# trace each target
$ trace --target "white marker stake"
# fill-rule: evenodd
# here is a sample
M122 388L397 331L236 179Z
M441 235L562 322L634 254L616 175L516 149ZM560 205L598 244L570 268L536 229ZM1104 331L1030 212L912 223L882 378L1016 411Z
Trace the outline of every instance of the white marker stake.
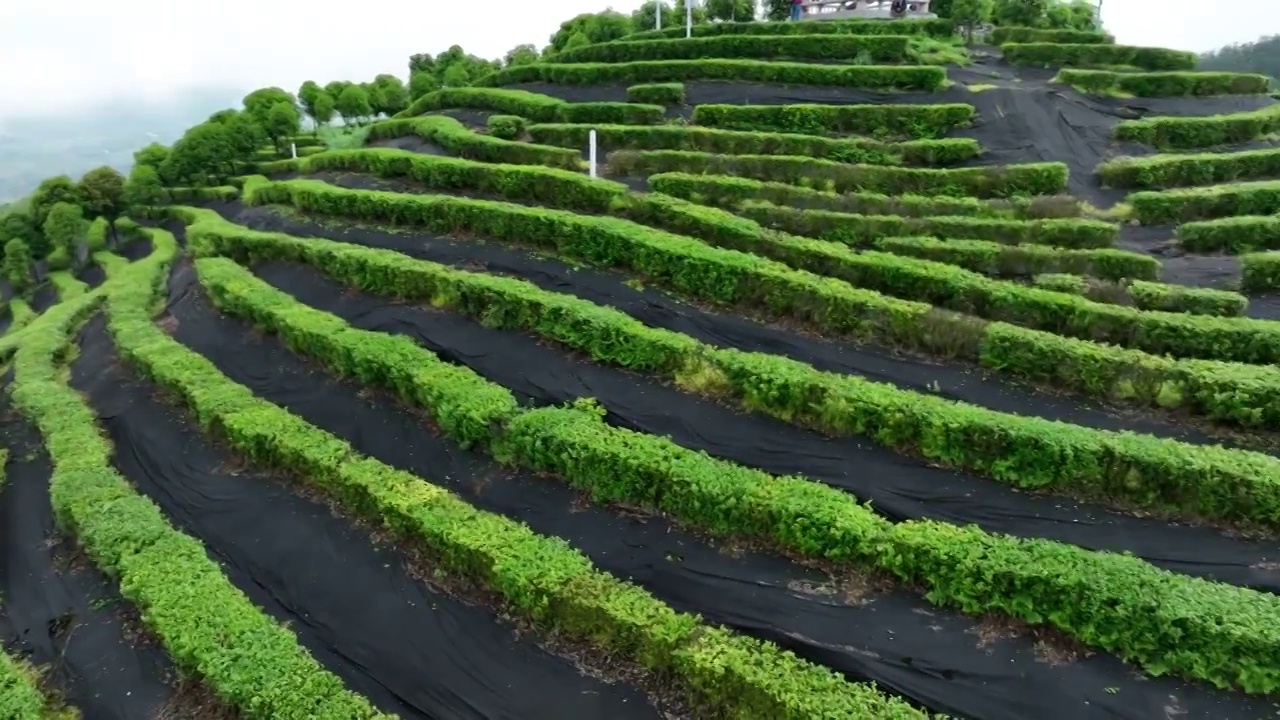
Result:
M597 133L595 129L589 130L589 174L591 178L597 178Z
M655 30L661 30L662 26L662 0L655 0Z
M686 4L686 38L692 38L692 7L694 0L685 0Z
M296 142L291 142L291 151L293 160L298 158Z

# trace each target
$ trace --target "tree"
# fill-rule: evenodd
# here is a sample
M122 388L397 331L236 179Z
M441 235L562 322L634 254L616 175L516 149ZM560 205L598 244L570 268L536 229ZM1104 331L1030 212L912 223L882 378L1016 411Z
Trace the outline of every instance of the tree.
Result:
M995 24L1009 26L1023 26L1038 27L1043 26L1050 0L996 0L991 18Z
M237 150L227 127L221 123L205 122L190 129L174 145L160 172L163 177L172 178L175 183L184 183L198 187L217 185L226 178L236 173Z
M367 118L372 114L372 110L367 92L361 87L357 85L349 85L336 100L335 109L343 118L345 123L350 123L354 120L358 122L362 118Z
M749 21L755 19L755 0L705 0L705 15L708 20L739 21Z
M243 97L244 112L260 124L265 126L269 114L276 105L283 102L293 106L297 106L297 100L294 95L278 87L269 87L256 90Z
M580 31L573 34L564 45L563 51L567 51L592 44L590 40L585 32Z
M168 199L168 194L164 187L157 169L149 165L137 164L131 169L129 177L125 185L125 198L128 205L134 208L142 208L153 207L165 203Z
M538 62L540 58L540 54L534 45L530 44L521 44L507 52L503 60L504 67L511 67L532 64Z
M994 7L994 0L952 0L950 10L950 18L960 27L965 29L967 39L971 42L973 38L973 34L975 27L990 20Z
M327 83L324 87L324 91L336 100L347 87L353 85L353 83L346 81L334 81Z
M80 207L70 203L56 203L51 210L43 226L44 235L51 250L60 251L66 258L74 263L78 256L77 245L83 240L88 228L88 224Z
M27 244L20 239L15 238L7 242L4 247L4 256L3 267L5 276L9 280L15 295L27 289L31 283L32 266L30 249Z
M423 71L415 71L410 75L409 90L409 97L411 101L419 98L429 93L440 89L441 85L440 81L431 73Z
M299 102L306 116L310 117L316 130L319 128L320 122L316 117L316 112L315 103L319 96L325 92L315 81L304 81L299 90L298 95Z
M65 175L60 175L42 181L32 195L30 206L32 220L38 228L42 226L50 210L56 203L63 202L78 203L80 199L78 195L77 187L70 177Z
M20 211L12 211L0 218L0 245L14 239L22 240L29 245L40 242L41 231L28 212Z
M330 123L335 112L335 101L333 97L326 92L323 91L314 98L312 113L313 120L316 124L317 128L322 124L326 124Z
M135 165L148 165L154 168L159 168L168 156L169 152L169 148L159 143L151 143L133 154L134 161Z
M263 128L279 154L285 153L285 143L300 132L300 114L295 104L291 102L278 102L269 109Z
M562 23L557 31L551 36L550 45L557 52L564 50L573 36L579 32L583 33L589 43L600 43L619 39L633 31L633 22L631 18L615 11L607 10L600 13L582 14ZM652 16L650 16L650 24L645 29L653 29Z
M1274 79L1280 77L1280 35L1264 36L1255 42L1231 45L1200 55L1197 70L1211 71L1257 73L1264 74Z
M128 207L125 195L125 177L115 169L105 166L90 171L83 176L79 185L79 192L85 213L91 218L102 217L107 221L113 248L116 243L116 221Z
M1046 27L1058 29L1085 31L1097 31L1101 29L1098 19L1097 7L1086 0L1073 0L1069 2L1055 1L1048 6L1043 22Z
M772 21L785 21L789 19L791 11L792 4L790 0L764 0L764 11L765 19Z
M458 87L464 87L470 85L471 79L466 67L460 63L449 67L444 73L442 79L442 85L449 88Z
M423 72L433 75L435 74L435 59L430 53L423 53L421 54L415 54L411 55L408 63L411 78L414 72Z
M382 113L388 115L393 115L408 107L409 97L408 91L404 84L398 77L387 74L381 74L375 77L370 89L370 103L375 113Z

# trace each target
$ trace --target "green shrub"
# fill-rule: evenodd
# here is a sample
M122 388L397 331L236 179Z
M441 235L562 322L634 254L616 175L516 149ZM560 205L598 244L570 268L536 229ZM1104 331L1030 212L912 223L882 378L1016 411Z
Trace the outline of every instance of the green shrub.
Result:
M909 37L900 35L791 35L773 36L743 35L720 35L692 38L616 41L588 45L560 52L553 57L557 63L625 63L643 61L696 60L704 58L767 60L778 59L847 61L860 56L882 63L901 63L908 59Z
M831 35L840 34L863 35L925 35L940 38L951 38L955 32L954 23L948 19L906 19L888 23L881 20L839 20L819 22L757 22L753 21L723 22L693 25L692 31L693 37L705 37L725 35ZM620 41L641 41L657 39L677 39L685 37L686 30L682 23L676 26L655 30L649 30L624 36Z
M426 94L416 100L405 110L396 114L395 119L413 118L433 111L449 109L467 109L491 111L521 117L533 122L564 122L632 124L661 124L665 118L665 108L659 105L611 102L570 103L550 96L521 90L481 87L463 87L446 89Z
M988 35L988 42L995 45L1002 45L1010 43L1043 43L1066 44L1104 44L1113 43L1114 39L1111 35L1101 32L1035 28L1031 27L1006 26L996 28Z
M686 101L685 87L683 83L650 83L633 85L627 88L627 94L629 102L665 106L677 106L684 105Z
M1167 49L1107 44L1008 43L1001 45L1003 57L1011 64L1064 67L1130 66L1152 71L1175 71L1194 70L1197 61L1194 53Z
M585 147L590 130L596 130L599 142L611 149L686 150L728 154L771 154L820 157L839 162L884 165L951 165L977 156L981 152L978 143L971 139L920 140L892 143L860 138L836 139L801 134L745 132L691 126L671 125L642 126L579 124L547 124L529 126L531 139L541 144L577 148Z
M1141 157L1121 157L1103 163L1097 170L1104 184L1111 187L1161 189L1191 186L1201 186L1245 180L1260 180L1280 175L1280 150L1270 149L1230 153L1166 154Z
M78 720L78 715L60 714L53 708L50 700L45 697L40 689L40 676L37 670L24 661L10 656L4 652L0 652L0 717L8 718L12 720ZM4 459L4 452L0 450L0 459Z
M509 67L476 80L478 86L499 86L537 82L584 85L617 83L664 82L707 80L855 87L872 89L933 91L946 83L946 69L933 66L884 66L832 65L771 61L716 59L694 60L642 61L623 63L539 63ZM567 121L586 122L580 119Z
M1248 253L1259 250L1280 250L1280 217L1270 216L1263 217L1244 216L1240 217L1226 217L1210 220L1184 223L1177 228L1175 234L1178 244L1186 250L1193 253L1222 252L1234 254Z
M1145 225L1161 224L1249 215L1265 215L1280 211L1280 182L1270 181L1131 193L1125 201L1131 206L1135 218Z
M490 136L505 140L517 140L526 132L527 121L520 116L495 114L490 116L487 120L487 129Z
M699 715L807 719L832 711L847 717L928 718L902 700L884 695L872 684L852 684L828 669L810 664L771 644L702 624L697 617L677 612L638 587L597 570L587 557L562 539L539 536L524 524L475 508L437 486L361 455L345 442L260 399L222 376L210 362L155 330L147 345L131 345L127 352L165 386L183 396L197 414L224 428L229 441L254 461L311 479L371 520L406 538L422 542L443 568L502 596L512 613L566 635L585 640L680 683ZM222 258L198 261L199 274L217 306L246 317L337 371L383 387L396 388L430 413L445 433L465 445L497 446L494 428L518 420L515 396L466 368L447 363L403 337L353 329L337 317L306 307ZM189 231L196 243L209 242L199 223Z
M1028 244L1014 245L982 240L962 239L939 240L933 237L884 237L871 241L871 247L887 252L951 264L994 277L1025 277L1046 274L1068 274L1073 277L1083 275L1114 281L1132 279L1155 280L1159 275L1160 263L1149 255L1109 248L1091 248L1077 249Z
M739 176L767 181L784 182L838 192L858 190L890 194L909 193L980 197L980 198L1051 194L1065 190L1069 170L1063 163L1041 163L1003 166L936 169L854 165L801 156L755 155L725 155L688 151L648 150L641 151L619 150L609 154L607 169L614 176L641 176L673 172L704 173Z
M451 196L415 196L338 188L311 181L275 182L257 179L245 186L249 204L285 204L301 210L360 220L416 225L438 233L461 233L548 250L575 261L636 272L647 283L708 302L798 322L826 336L845 336L969 360L1011 375L1109 399L1187 409L1220 421L1254 427L1280 428L1280 369L1269 366L1169 358L950 313L922 303L901 300L788 266L763 255L837 271L856 253L838 244L766 233L756 224L730 214L654 194L638 194L622 207L633 221ZM636 223L661 223L664 228L700 237L718 248L672 232L652 229Z
M573 150L512 141L471 131L454 118L443 116L426 116L417 118L393 119L381 121L369 126L371 140L417 135L461 157L486 162L531 165L542 165L557 168L580 169L584 165L580 153Z
M1251 253L1241 256L1242 279L1241 284L1242 289L1249 292L1264 292L1280 289L1280 252L1267 252L1263 253Z
M211 201L220 202L234 201L240 197L240 189L233 186L215 186L213 187L182 187L168 188L167 192L171 201L176 203L207 202ZM293 161L286 161L292 164Z
M1070 294L1083 296L1089 291L1089 284L1085 277L1076 275L1057 273L1047 273L1035 276L1032 280L1032 285L1041 289Z
M868 215L891 215L918 217L935 215L1014 219L1070 218L1080 215L1080 202L1071 195L1024 197L984 200L968 197L926 196L909 194L895 195L866 192L837 193L812 189L784 183L766 182L729 176L680 173L660 173L649 176L649 186L655 191L707 205L736 210L747 202L759 200L779 205L828 210Z
M1123 120L1116 125L1114 132L1117 139L1148 144L1160 149L1179 150L1206 148L1255 140L1280 130L1280 104L1259 110L1224 115L1192 117L1153 116L1137 120Z
M1265 94L1269 87L1269 79L1266 75L1223 72L1119 72L1096 70L1062 69L1053 81L1070 85L1083 92L1106 95L1123 94L1145 97L1169 97Z
M671 441L603 424L604 409L588 400L565 407L520 412L492 433L491 451L510 462L563 477L598 502L639 503L721 535L758 535L804 555L876 566L927 590L929 600L973 613L1007 612L1035 624L1049 624L1139 662L1261 692L1280 685L1280 600L1272 595L1170 573L1126 555L1095 552L1044 540L1025 540L928 521L889 524L841 490L797 478L779 478L677 446ZM877 428L875 439L899 448L915 446L947 462L998 453L1012 460L1003 479L1023 485L1019 471L1065 462L1074 481L1131 461L1135 466L1187 464L1178 470L1204 482L1217 482L1201 474L1214 463L1233 456L1280 476L1280 461L1261 455L1088 429L989 411L848 376L829 375L784 358L712 348L675 333L646 327L625 314L517 280L463 272L384 251L244 230L222 223L195 242L201 253L310 262L339 280L370 291L427 300L503 328L534 332L609 362L678 379L714 374L743 403L844 424L845 428ZM199 261L202 278L218 306L255 322L342 373L356 372L439 418L485 414L488 406L471 398L484 396L420 370L445 363L405 338L352 329L332 316L305 307L238 267ZM323 332L336 338L324 347L305 340ZM829 705L811 717L835 716ZM1226 497L1240 492L1239 486L1227 486ZM1134 487L1131 475L1120 487Z
M976 109L970 104L945 104L929 105L907 104L850 105L793 104L789 105L738 105L707 104L696 106L692 117L694 123L702 126L745 131L765 131L824 135L834 133L846 133L888 137L933 138L939 137L956 128L970 125L975 117Z
M58 523L79 543L93 563L119 582L121 596L138 608L140 616L182 672L199 678L223 700L240 709L246 718L391 719L377 712L365 699L348 691L339 678L324 669L298 642L294 634L263 612L229 581L198 540L175 529L156 505L140 494L112 467L112 447L97 425L95 413L65 381L58 363L71 341L71 330L98 307L103 292L109 289L113 299L140 298L149 304L163 284L178 245L168 232L152 230L153 255L130 266L124 276L76 300L54 306L28 328L14 356L13 404L39 427L53 464L49 495Z
M1077 275L1051 273L1036 276L1031 283L1036 287L1081 296L1100 303L1129 304L1141 309L1211 316L1234 317L1243 315L1249 301L1244 296L1234 292L1203 288L1198 288L1144 281L1109 282Z

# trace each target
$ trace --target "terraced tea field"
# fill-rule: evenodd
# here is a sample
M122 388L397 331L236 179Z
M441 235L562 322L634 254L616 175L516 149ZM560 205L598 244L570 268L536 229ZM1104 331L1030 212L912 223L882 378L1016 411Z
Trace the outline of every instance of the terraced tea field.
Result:
M124 223L132 261L102 251L98 280L31 311L0 340L8 364L3 430L8 457L0 513L5 530L0 715L17 718L592 718L891 719L1273 718L1280 714L1280 305L1266 294L1280 286L1280 114L1260 76L1194 72L1189 53L1119 46L1102 36L1003 29L963 67L941 65L966 54L944 22L713 24L692 39L648 32L495 73L473 87L438 90L371 128L368 146L263 163L233 186L192 188ZM599 178L585 167L591 130L600 144Z

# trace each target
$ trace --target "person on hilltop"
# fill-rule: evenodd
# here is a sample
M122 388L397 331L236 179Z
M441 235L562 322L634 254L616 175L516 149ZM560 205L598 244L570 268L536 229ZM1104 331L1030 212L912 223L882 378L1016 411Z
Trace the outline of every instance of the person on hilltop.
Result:
M790 19L793 21L797 21L801 19L803 10L802 4L805 0L792 0L791 15Z

